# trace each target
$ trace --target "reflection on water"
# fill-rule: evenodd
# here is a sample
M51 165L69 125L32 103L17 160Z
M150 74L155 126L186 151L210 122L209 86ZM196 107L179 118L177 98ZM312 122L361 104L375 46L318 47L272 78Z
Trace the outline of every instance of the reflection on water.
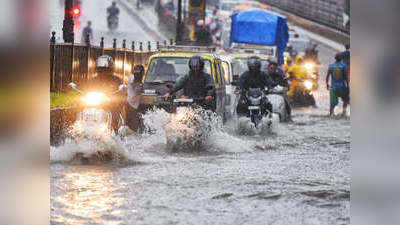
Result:
M52 211L52 222L71 224L96 223L101 223L107 219L107 224L120 223L122 216L119 209L123 203L123 195L126 185L120 183L116 184L113 172L110 168L100 167L82 167L70 167L70 170L59 172L64 174L56 174L63 177L61 179L57 179L56 184L52 184L51 196L53 204L58 206L56 206L58 212Z

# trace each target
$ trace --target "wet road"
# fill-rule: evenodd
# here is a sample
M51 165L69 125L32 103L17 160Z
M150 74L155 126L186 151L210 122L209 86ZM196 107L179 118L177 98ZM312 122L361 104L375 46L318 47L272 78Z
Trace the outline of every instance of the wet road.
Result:
M275 135L249 137L233 134L223 129L218 129L212 134L207 151L200 154L192 153L171 154L166 152L165 137L163 130L166 115L161 112L150 113L146 117L153 128L158 129L158 133L140 136L130 136L126 143L83 143L78 146L71 144L51 149L51 224L58 224L298 224L350 224L350 119L330 119L326 117L329 107L328 92L323 87L315 94L318 108L294 110L294 124L278 124L274 129ZM73 151L85 151L94 147L117 149L134 162L121 166L84 166L58 162L63 159L68 159ZM320 59L324 66L332 61L335 51L319 45ZM131 32L136 33L136 26L120 36L130 36ZM326 65L321 68L321 82L325 78ZM106 4L96 1L101 13Z

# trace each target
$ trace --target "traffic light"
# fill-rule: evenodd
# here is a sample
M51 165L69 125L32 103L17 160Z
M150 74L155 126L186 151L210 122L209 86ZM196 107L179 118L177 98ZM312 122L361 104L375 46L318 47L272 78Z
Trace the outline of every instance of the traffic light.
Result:
M201 19L204 20L205 18L205 12L206 0L189 0L189 13L188 11L189 21L191 25L197 24L196 23L197 21Z
M81 15L81 11L80 7L76 6L74 6L71 12L71 13L73 17L73 18L77 18Z

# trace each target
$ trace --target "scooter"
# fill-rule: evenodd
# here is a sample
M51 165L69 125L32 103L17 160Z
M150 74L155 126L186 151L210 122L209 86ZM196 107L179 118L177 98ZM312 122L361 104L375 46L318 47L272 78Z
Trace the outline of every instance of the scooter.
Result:
M294 91L292 96L289 97L292 106L297 107L304 107L311 106L316 107L316 102L314 97L312 93L316 84L316 80L312 79L301 79L303 80L299 80L298 84L294 87Z
M108 95L104 93L95 91L85 92L77 89L76 84L72 82L69 85L72 89L80 93L82 96L77 103L78 112L76 118L76 120L71 130L72 139L78 142L86 139L98 144L98 141L106 141L113 137L117 133L121 139L125 136L124 130L126 130L125 122L121 113L118 114L118 125L119 129L115 133L112 123L113 115L110 110L110 106L112 103L112 95L120 92L126 88L126 86L122 84L119 86L118 90ZM92 163L94 162L99 163L108 162L117 159L122 159L123 156L112 150L98 150L94 152L79 152L75 157L78 161Z
M78 102L77 106L79 110L78 111L75 124L74 126L75 132L81 133L84 135L88 134L82 133L84 129L88 129L93 130L94 133L90 133L90 135L99 136L106 134L110 134L114 133L114 129L112 127L112 114L110 110L110 106L112 102L112 98L108 95L104 93L95 91L85 92L78 89L77 88L75 83L71 82L69 85L72 89L80 93L82 96ZM125 126L125 122L121 113L119 113L118 117L119 128ZM127 85L121 84L116 92L111 93L111 95L117 94L125 89Z
M276 86L276 87L268 91L267 98L272 105L272 113L277 114L279 117L279 121L282 122L287 122L290 116L285 105L285 100L283 96L285 93L286 95L287 88L280 86Z

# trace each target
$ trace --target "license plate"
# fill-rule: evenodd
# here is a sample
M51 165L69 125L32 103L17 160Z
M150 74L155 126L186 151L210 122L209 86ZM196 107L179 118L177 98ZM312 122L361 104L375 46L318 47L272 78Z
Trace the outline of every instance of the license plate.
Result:
M152 89L145 89L144 92L144 94L155 94L156 92L156 90Z
M174 99L174 103L192 103L193 101L193 99Z
M261 108L258 106L249 106L248 109L251 110L257 110Z

